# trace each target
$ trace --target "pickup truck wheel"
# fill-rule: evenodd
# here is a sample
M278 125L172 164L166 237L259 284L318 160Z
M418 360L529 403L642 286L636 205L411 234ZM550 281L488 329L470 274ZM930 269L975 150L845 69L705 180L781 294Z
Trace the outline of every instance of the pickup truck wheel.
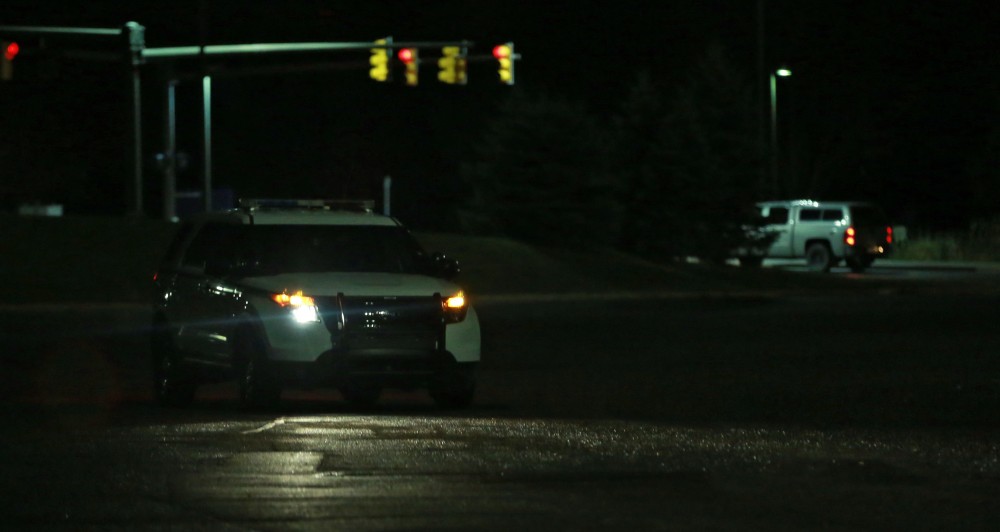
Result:
M174 407L184 407L189 405L193 400L198 385L191 374L182 367L173 344L168 327L164 323L159 323L154 326L154 331L151 345L153 357L154 379L154 397L161 406Z
M806 251L806 255L807 265L810 270L820 272L828 272L832 265L832 255L828 245L821 243L814 243L809 245Z
M870 263L859 257L851 257L845 260L852 272L856 273L860 273L864 272Z
M251 333L241 333L237 340L237 352L239 363L239 394L240 404L246 409L256 409L272 407L278 402L281 392L281 388L274 378L267 362L265 354L258 341Z

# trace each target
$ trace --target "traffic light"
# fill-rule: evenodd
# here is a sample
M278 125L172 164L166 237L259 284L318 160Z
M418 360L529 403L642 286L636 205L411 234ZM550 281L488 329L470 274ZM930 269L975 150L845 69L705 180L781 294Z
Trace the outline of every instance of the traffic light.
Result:
M466 49L458 46L447 46L442 48L442 57L437 61L440 68L438 75L438 79L442 82L449 84L454 84L465 85L467 81L466 70L467 64Z
M498 74L500 82L509 85L513 85L515 81L514 74L514 62L516 58L514 51L514 42L507 43L498 45L493 48L493 56L498 60Z
M375 40L373 44L384 45L388 47L376 48L372 48L370 62L371 67L369 75L372 79L381 82L386 82L391 80L391 72L389 68L390 59L392 55L391 45L393 41L391 37Z
M0 41L0 50L2 50L2 56L0 56L0 79L4 80L8 80L12 79L12 74L13 70L12 63L14 58L18 55L20 48L17 42L9 41Z
M399 50L398 55L399 60L405 64L405 70L406 84L409 86L418 86L418 74L419 64L418 49L414 48L403 48Z

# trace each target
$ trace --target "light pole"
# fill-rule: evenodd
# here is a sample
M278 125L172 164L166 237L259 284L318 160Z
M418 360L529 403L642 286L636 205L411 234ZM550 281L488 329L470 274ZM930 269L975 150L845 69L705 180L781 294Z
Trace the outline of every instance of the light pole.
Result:
M792 75L791 70L786 67L782 67L770 72L770 143L769 148L771 177L774 194L779 194L778 157L777 130L777 77L788 77Z

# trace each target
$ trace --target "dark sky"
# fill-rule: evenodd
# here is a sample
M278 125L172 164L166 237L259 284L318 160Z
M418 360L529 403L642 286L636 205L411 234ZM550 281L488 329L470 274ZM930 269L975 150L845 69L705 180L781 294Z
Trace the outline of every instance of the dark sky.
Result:
M795 76L781 81L779 102L788 169L802 182L820 183L813 190L826 195L865 195L884 203L896 217L923 216L943 200L952 219L976 187L970 169L988 148L986 138L996 133L1000 96L1000 3L965 0L855 1L766 0L766 67L789 64ZM678 83L713 39L724 43L733 61L753 77L756 71L756 0L614 1L283 1L192 0L188 2L0 0L0 24L117 27L131 19L145 25L148 47L194 44L301 41L365 41L391 34L397 40L473 40L481 46L473 53L487 53L494 43L512 40L524 58L517 64L518 89L581 100L605 119L616 110L638 70L647 69L662 88ZM363 70L288 73L283 75L217 78L214 91L215 181L248 194L368 195L385 174L392 174L399 186L447 196L450 180L500 99L510 90L494 82L492 65L473 65L467 87L446 87L434 81L435 70L425 70L420 88L375 84ZM16 65L15 80L0 85L0 105L3 208L34 186L38 199L103 208L98 191L120 181L124 89L110 66L51 65L47 76L38 76L27 50ZM184 81L178 88L180 148L200 158L198 84ZM144 71L145 144L150 156L162 146L162 90L156 70ZM60 197L59 181L88 183L86 199ZM181 174L181 185L195 187L201 174L196 165ZM38 160L39 146L49 146L61 156ZM155 193L160 178L150 167L146 187ZM27 188L19 185L26 172L42 176ZM835 181L850 183L847 190L822 185ZM261 65L276 65L276 59L260 58ZM35 154L28 163L20 154ZM367 62L367 52L354 57Z

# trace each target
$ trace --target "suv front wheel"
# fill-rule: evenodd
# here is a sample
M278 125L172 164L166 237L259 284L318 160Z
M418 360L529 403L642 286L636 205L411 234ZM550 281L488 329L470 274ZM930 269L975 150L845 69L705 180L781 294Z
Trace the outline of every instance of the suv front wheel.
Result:
M275 405L280 398L281 387L270 370L265 351L259 339L251 332L245 329L238 334L236 346L237 365L239 384L239 396L241 405L245 408L252 409L267 408Z
M188 406L193 400L197 387L197 383L192 376L181 364L172 340L170 329L162 320L154 325L151 346L154 377L154 395L156 400L161 406L176 407Z

